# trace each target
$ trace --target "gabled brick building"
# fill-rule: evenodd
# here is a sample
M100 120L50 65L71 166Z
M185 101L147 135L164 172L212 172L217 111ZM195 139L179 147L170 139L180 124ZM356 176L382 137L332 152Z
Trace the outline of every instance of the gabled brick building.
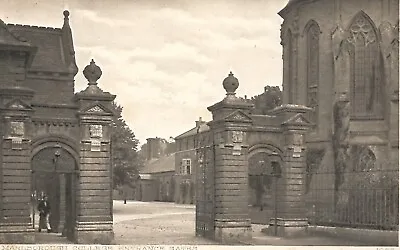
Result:
M175 160L175 203L182 203L193 204L195 201L195 190L196 172L198 164L197 159L197 149L199 140L204 140L209 137L209 128L205 121L204 122L201 117L195 123L195 127L183 133L175 138L176 147Z

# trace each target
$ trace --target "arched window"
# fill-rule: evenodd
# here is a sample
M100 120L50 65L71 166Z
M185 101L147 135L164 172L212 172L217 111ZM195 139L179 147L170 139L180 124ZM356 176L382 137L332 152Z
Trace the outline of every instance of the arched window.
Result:
M319 74L319 43L320 29L318 25L315 21L311 20L307 25L305 30L306 34L307 58L307 106L308 106L314 109L310 114L310 121L317 124L318 120L318 105L319 101L318 96Z
M351 60L351 96L352 118L373 118L377 119L382 118L382 97L383 79L382 75L383 71L382 63L379 51L378 35L375 27L372 21L364 12L361 12L355 16L349 28L349 33L348 42L352 45L350 46Z
M287 30L283 45L284 47L283 55L284 59L284 80L287 90L283 92L289 97L285 99L287 100L288 103L293 103L294 101L293 94L294 96L293 85L293 77L292 70L293 72L292 53L292 34L291 29Z

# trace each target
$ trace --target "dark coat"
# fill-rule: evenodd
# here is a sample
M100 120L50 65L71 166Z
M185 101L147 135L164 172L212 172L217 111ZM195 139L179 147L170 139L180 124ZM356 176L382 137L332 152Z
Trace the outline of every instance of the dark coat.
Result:
M50 213L50 209L51 209L49 201L47 201L41 200L38 205L38 209L40 216L45 216L49 214Z

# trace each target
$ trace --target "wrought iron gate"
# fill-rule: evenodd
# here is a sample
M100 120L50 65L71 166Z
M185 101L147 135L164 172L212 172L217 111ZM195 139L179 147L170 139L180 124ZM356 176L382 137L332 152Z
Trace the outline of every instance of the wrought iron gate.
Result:
M214 170L214 145L199 147L197 151L198 168L196 172L196 236L201 236L207 238L213 239L215 227L214 222L214 177L215 179Z

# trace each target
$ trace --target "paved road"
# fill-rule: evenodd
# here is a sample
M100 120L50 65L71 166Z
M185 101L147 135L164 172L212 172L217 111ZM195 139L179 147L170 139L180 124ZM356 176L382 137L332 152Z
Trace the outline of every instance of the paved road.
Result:
M114 221L115 243L121 245L217 245L217 243L200 237L195 237L195 209L194 205L185 205L170 203L129 201L126 205L121 201L114 201ZM253 237L252 241L247 243L252 245L293 246L358 246L362 246L362 243L335 238L321 237L311 237L292 239L287 239L276 237L267 236L260 232L264 225L253 225ZM66 239L55 234L37 233L37 243L67 244Z
M167 244L199 245L210 244L216 244L215 242L201 238L195 236L195 205L183 205L170 203L154 202L142 202L132 201L125 205L120 201L114 201L114 227L116 244ZM289 239L267 236L260 231L265 225L253 225L252 241L246 243L253 245L273 245L280 246L284 245L291 246L361 246L365 244L359 242L327 237L317 236L312 236L304 238Z
M114 206L114 224L115 240L117 244L141 245L143 244L190 245L194 244L199 245L217 244L215 242L200 238L195 236L195 212L194 205L183 205L170 203L152 202L144 202L128 201L127 205L119 201L115 201Z

